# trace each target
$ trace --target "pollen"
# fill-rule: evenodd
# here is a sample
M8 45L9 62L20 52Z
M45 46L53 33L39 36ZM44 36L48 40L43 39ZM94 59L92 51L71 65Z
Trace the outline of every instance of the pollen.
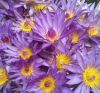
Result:
M36 4L34 4L34 9L35 11L42 10L46 7L46 4L40 3Z
M84 22L85 17L86 19L87 14L86 13L82 14L79 18L80 18L80 22Z
M86 13L84 14L83 14L79 17L82 19L84 19L86 17Z
M98 28L96 27L90 27L87 32L89 32L87 33L91 36L95 36L98 35Z
M43 93L45 92L46 93L51 93L55 88L56 83L54 78L52 76L48 75L44 77L40 80L39 85L41 89L42 91L43 89Z
M100 88L100 71L98 70L99 69L93 66L87 66L87 67L83 73L83 79L86 85L90 87L96 88Z
M24 48L19 51L19 56L23 59L25 60L30 58L32 56L32 52L30 48Z
M5 69L1 68L0 69L0 85L4 85L8 80L8 77Z
M28 76L32 75L33 71L33 66L29 65L24 65L23 67L22 65L21 71L22 75L27 77Z
M29 19L24 19L26 20L22 20L21 25L20 23L21 29L25 32L30 32L32 29L34 25L34 22L33 21Z
M57 40L59 36L57 32L52 28L50 28L46 34L46 39L47 39L51 42L53 42Z
M74 17L74 13L70 11L66 11L67 16L64 20L65 23L68 19L69 19Z
M68 55L64 53L58 53L56 56L56 64L57 68L60 68L58 69L63 70L64 69L62 65L66 64L70 64L71 63L71 59L70 59L69 55Z
M69 39L70 39L72 43L77 43L77 42L79 39L79 33L75 32L73 32L69 35Z

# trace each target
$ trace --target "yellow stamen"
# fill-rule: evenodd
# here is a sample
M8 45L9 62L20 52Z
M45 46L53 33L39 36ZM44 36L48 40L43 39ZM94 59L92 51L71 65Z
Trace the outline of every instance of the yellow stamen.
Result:
M85 16L86 18L86 12L84 15L83 13L80 17L80 21L83 22L84 22Z
M82 19L84 19L86 17L86 13L84 14L83 14L79 17Z
M40 88L45 92L42 93L51 93L55 88L55 83L56 85L55 80L52 76L49 75L44 77L40 80L39 84Z
M84 72L83 73L83 79L86 85L90 87L98 88L99 87L100 89L100 71L98 70L99 69L93 66L88 65Z
M40 3L36 4L34 4L34 9L35 11L42 10L46 7L46 4Z
M23 76L28 76L32 75L33 71L33 66L29 65L24 65L23 67L22 65L21 72Z
M23 49L19 51L19 56L23 59L25 60L31 57L32 56L32 52L31 49L27 48L23 48Z
M69 55L68 55L64 53L58 53L56 56L56 66L61 70L63 70L64 69L62 65L65 64L70 64L71 63L71 59L70 59Z
M73 17L74 17L74 13L70 11L67 11L65 12L69 15L64 19L64 23L65 22L69 19Z
M77 43L77 42L79 39L79 33L75 32L73 32L69 35L69 39L70 39L72 43Z
M94 26L96 27L90 27L87 32L89 32L87 33L91 36L94 36L99 34L98 29L98 27Z
M5 84L8 80L8 78L6 70L2 68L0 68L0 85L1 85Z
M34 22L31 20L29 19L25 19L27 20L22 20L21 25L20 23L21 29L25 32L30 32L32 29L34 25Z

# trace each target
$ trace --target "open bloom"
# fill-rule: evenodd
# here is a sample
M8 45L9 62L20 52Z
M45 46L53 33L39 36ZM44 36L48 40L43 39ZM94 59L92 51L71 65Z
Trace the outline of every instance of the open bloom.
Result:
M31 32L34 28L35 22L34 24L34 19L35 18L31 17L30 13L26 14L25 15L23 9L25 9L25 7L21 6L23 7L19 6L21 7L14 8L12 12L12 9L11 11L13 14L15 18L16 19L13 19L12 25L11 29L15 32L20 32L21 31L25 33L27 33ZM16 6L15 5L15 7L16 7ZM21 10L21 8L22 8L22 9Z
M63 66L68 70L69 70L74 73L69 75L66 77L70 80L67 82L67 84L72 85L79 84L79 85L74 91L74 93L82 93L84 91L86 93L90 93L90 91L93 91L95 93L99 93L100 91L99 87L100 89L100 61L99 63L100 59L95 53L96 52L95 49L91 50L87 52L87 51L84 47L81 51L77 52L76 56L77 55L78 66L77 64L75 65L70 65L69 67L67 66Z
M23 62L23 61L16 62L9 67L9 71L8 69L10 80L11 78L13 82L19 82L19 83L18 87L21 83L22 85L21 89L20 87L19 90L23 91L22 90L24 91L27 86L27 84L31 81L29 80L33 80L37 78L44 73L45 72L43 72L39 70L39 66L42 64L43 60L41 58L37 58L35 57L34 59L28 60Z
M7 53L4 54L9 57L6 59L5 59L7 63L9 63L21 60L27 60L33 55L32 48L28 45L31 43L26 40L25 42L25 39L23 35L16 34L16 38L12 39L12 44L14 45L7 45L7 49L3 50Z
M49 72L48 73L41 76L37 79L34 86L33 87L31 83L31 88L27 90L29 90L29 92L35 91L33 92L36 93L38 92L39 93L52 93L50 92L55 93L64 93L62 91L62 87L60 87L64 84L65 80L65 74L62 72L57 72L57 70L56 69L52 70L54 69L49 69ZM66 92L68 91L67 89ZM57 73L54 73L55 72Z
M68 65L73 63L73 56L70 49L69 51L65 46L67 45L65 44L64 46L64 43L60 42L59 41L58 46L55 51L57 52L54 54L53 60L54 62L53 67L54 65L60 70L64 70L63 64L64 65Z
M28 33L31 31L32 31L32 30L34 27L34 21L32 19L28 18L22 19L24 18L22 18L18 19L19 20L15 23L13 23L13 27L12 28L13 30L18 32L21 31Z
M65 22L64 21L65 15L63 11L59 10L58 9L55 13L49 12L47 9L46 13L41 12L39 16L37 14L35 17L35 21L37 24L35 27L35 31L33 32L35 32L39 35L42 40L48 42L53 43L58 40L65 36L65 34L63 34L64 31L67 26L68 28L71 23L71 21ZM37 39L39 39L38 37Z

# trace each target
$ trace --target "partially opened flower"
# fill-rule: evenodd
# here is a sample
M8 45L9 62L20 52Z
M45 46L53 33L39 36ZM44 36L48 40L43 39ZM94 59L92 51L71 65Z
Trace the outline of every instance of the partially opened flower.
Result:
M67 66L63 66L68 70L70 70L73 74L68 75L67 77L69 80L67 83L67 84L72 85L79 84L78 86L74 91L74 93L80 93L84 91L86 93L90 93L90 91L93 91L95 93L99 93L100 91L99 87L100 89L100 61L99 63L100 59L98 59L99 57L97 59L97 55L94 53L96 52L95 49L91 50L87 52L87 50L83 48L81 51L77 52L76 56L77 55L78 66L77 64L75 65L70 65L69 67Z

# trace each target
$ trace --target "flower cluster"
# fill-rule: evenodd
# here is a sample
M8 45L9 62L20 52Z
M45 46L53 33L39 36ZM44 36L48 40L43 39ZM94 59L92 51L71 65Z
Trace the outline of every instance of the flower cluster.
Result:
M46 0L0 0L0 93L100 93L100 13L99 8L95 7L94 3L87 4L84 0Z

